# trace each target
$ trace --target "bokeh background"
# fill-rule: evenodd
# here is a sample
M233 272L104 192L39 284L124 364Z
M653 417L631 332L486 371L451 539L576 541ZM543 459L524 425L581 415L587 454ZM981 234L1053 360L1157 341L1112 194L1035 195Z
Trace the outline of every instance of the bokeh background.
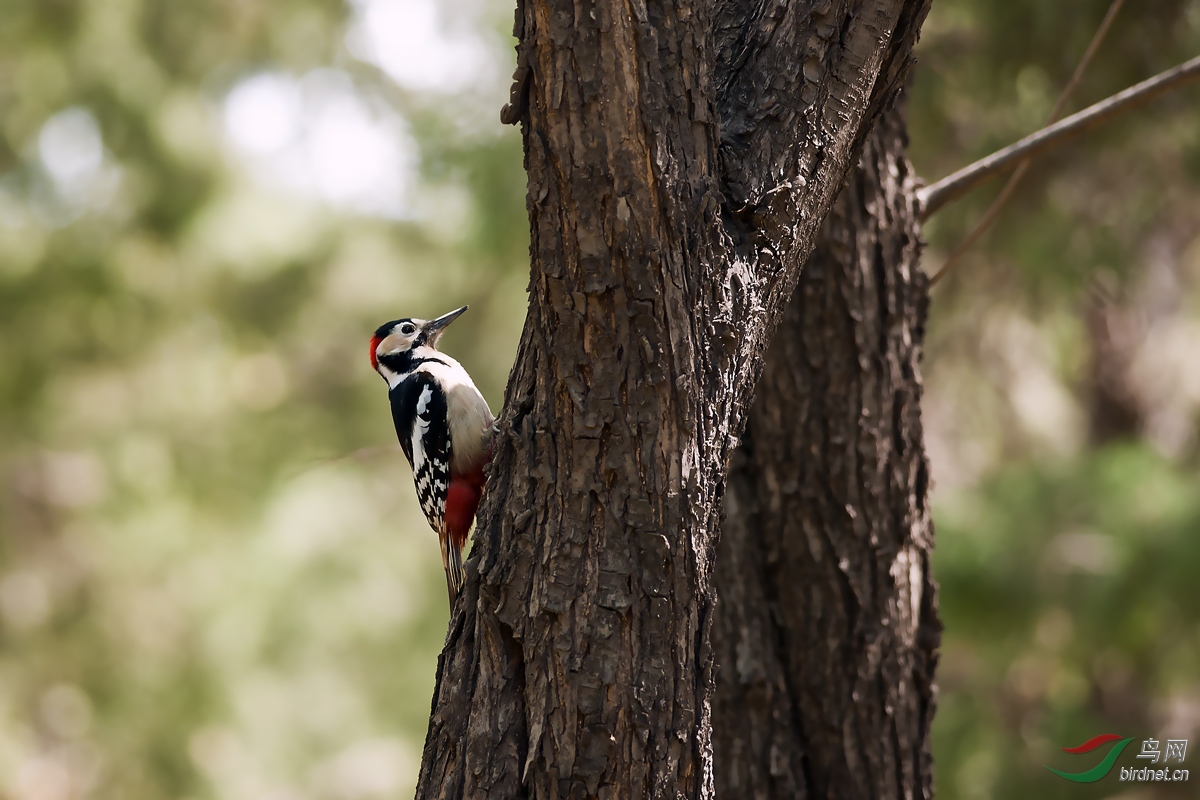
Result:
M0 0L0 798L7 800L325 800L411 797L447 611L437 545L416 508L380 381L367 364L366 337L382 320L473 307L444 338L498 409L525 311L528 236L518 132L497 123L512 67L511 3L498 0ZM1065 783L1042 768L1085 769L1057 750L1100 734L1200 738L1200 88L1172 95L1037 163L993 230L935 292L927 348L925 414L932 469L945 635L934 746L941 798L1170 797L1109 779L1088 787ZM1108 5L1108 1L936 0L922 39L910 102L911 155L921 173L935 179L1041 126ZM1071 104L1076 109L1200 52L1200 0L1129 2ZM945 209L929 223L926 268L934 271L999 189L998 181Z

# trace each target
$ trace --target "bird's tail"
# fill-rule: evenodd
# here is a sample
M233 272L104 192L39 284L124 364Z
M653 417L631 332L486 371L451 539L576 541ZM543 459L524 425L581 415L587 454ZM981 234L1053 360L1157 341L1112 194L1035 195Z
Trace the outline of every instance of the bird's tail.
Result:
M443 564L446 575L450 608L453 612L454 602L465 581L465 574L461 551L453 542L451 536L441 536L440 541Z

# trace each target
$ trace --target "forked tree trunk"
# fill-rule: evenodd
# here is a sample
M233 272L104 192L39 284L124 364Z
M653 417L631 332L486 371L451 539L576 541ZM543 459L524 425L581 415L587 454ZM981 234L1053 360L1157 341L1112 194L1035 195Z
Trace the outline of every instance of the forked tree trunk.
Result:
M778 798L919 798L933 795L928 736L933 709L932 681L940 630L930 566L933 533L927 501L928 480L920 413L920 359L928 281L917 269L920 246L912 171L904 156L905 137L902 113L894 110L878 124L825 226L767 353L740 450L735 454L725 498L727 514L714 568L719 601L712 638L719 668L712 720L718 797L763 800Z
M465 589L454 611L437 683L418 787L418 798L711 797L713 790L711 703L714 684L712 563L727 469L764 351L824 219L872 124L891 100L906 74L928 0L862 0L586 3L524 1L517 13L520 59L532 72L523 126L532 239L529 313L510 380Z

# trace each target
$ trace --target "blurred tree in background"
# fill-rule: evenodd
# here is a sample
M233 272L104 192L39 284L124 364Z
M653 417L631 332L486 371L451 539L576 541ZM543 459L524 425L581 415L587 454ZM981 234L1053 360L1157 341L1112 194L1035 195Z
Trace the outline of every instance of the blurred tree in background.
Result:
M254 0L184 3L143 0L4 0L0 5L0 796L8 798L358 798L405 796L413 785L446 615L436 543L413 501L380 384L366 363L366 335L383 319L473 305L445 340L497 407L523 319L528 240L519 136L496 122L511 68L511 4L479 0ZM932 464L945 637L933 748L944 797L1108 797L1126 788L1110 779L1086 788L1066 784L1041 767L1102 730L1135 737L1200 736L1200 454L1200 108L1194 88L1166 98L1036 163L996 226L933 295L926 362L925 428ZM936 0L924 30L910 104L911 156L920 174L936 178L1040 126L1109 4L1099 0L1064 7L1030 0ZM1080 107L1200 52L1200 2L1149 0L1126 7L1072 102ZM935 270L999 188L999 181L938 213L927 229L926 270Z

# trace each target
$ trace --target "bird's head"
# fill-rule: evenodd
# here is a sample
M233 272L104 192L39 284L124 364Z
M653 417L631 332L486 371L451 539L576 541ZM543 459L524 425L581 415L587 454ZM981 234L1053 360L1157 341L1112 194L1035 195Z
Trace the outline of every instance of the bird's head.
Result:
M432 320L407 318L390 321L379 327L371 338L370 355L373 368L391 384L395 378L409 372L414 361L422 357L421 351L435 352L438 341L447 326L469 308L464 306Z

